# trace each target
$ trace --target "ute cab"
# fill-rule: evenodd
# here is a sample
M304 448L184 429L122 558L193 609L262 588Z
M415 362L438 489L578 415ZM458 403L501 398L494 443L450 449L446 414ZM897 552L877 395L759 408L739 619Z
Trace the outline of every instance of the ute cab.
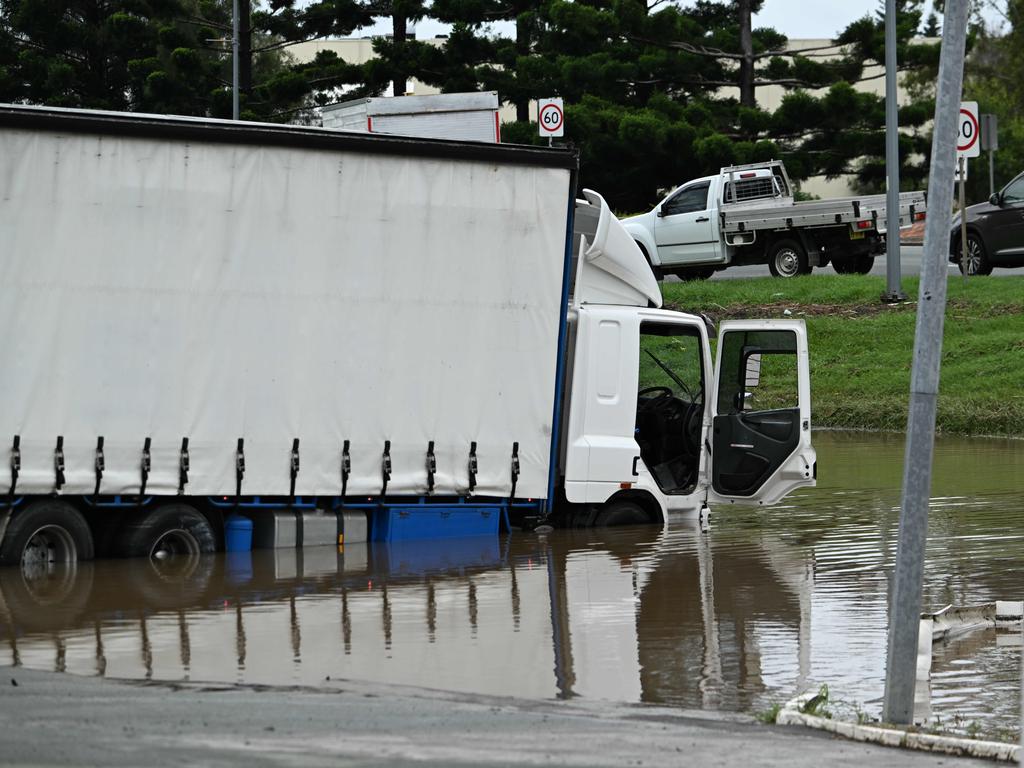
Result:
M593 520L639 522L638 508L650 519L666 519L669 513L701 510L708 504L774 504L796 489L815 485L816 459L811 442L809 363L806 330L800 320L729 321L721 323L716 336L705 317L662 309L660 289L642 253L597 193L586 192L576 211L575 279L569 316L569 403L561 466L566 500L577 516L585 513ZM611 514L629 508L632 514ZM713 339L718 345L712 358Z

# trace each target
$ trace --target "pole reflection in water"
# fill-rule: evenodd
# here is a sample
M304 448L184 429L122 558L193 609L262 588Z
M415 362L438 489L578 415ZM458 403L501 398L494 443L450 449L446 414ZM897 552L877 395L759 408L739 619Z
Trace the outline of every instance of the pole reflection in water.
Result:
M878 715L884 677L887 577L892 564L903 440L897 436L817 435L821 472L820 486L770 510L718 510L707 535L693 521L672 520L667 527L573 531L454 541L404 542L319 549L266 551L164 563L157 574L146 560L89 563L28 583L17 569L0 569L0 663L120 678L321 685L352 678L496 695L651 702L680 707L756 711L827 682L832 693ZM1024 505L1018 479L1024 472L1024 444L1010 441L947 441L939 441L925 587L926 607L1024 598ZM981 635L936 652L929 700L936 719L1019 730L1019 648Z

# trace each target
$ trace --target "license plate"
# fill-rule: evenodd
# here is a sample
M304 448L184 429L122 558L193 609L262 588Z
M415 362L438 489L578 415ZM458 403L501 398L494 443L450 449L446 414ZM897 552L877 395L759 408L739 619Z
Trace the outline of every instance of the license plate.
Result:
M854 240L865 239L865 232L859 231L850 231L850 239Z

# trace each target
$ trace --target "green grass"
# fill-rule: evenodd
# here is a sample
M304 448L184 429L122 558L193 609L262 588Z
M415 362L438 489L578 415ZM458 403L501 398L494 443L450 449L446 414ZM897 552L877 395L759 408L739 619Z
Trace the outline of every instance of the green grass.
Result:
M789 280L762 278L662 284L666 305L686 312L704 312L714 320L748 317L794 317L806 320L810 345L813 422L819 427L903 430L906 423L918 296L918 278L903 279L907 302L885 305L880 299L886 287L884 277L816 275ZM956 434L991 435L1024 435L1024 274L1010 277L949 279L937 421L939 431Z

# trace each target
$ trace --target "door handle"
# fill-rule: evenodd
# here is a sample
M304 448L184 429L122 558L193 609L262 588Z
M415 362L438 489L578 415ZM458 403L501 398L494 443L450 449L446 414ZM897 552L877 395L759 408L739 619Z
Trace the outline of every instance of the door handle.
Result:
M632 464L632 476L636 477L639 476L637 465L641 457L639 456L634 456Z
M695 219L695 222L698 223L706 222L710 221L709 217L703 216L704 217L699 217Z

